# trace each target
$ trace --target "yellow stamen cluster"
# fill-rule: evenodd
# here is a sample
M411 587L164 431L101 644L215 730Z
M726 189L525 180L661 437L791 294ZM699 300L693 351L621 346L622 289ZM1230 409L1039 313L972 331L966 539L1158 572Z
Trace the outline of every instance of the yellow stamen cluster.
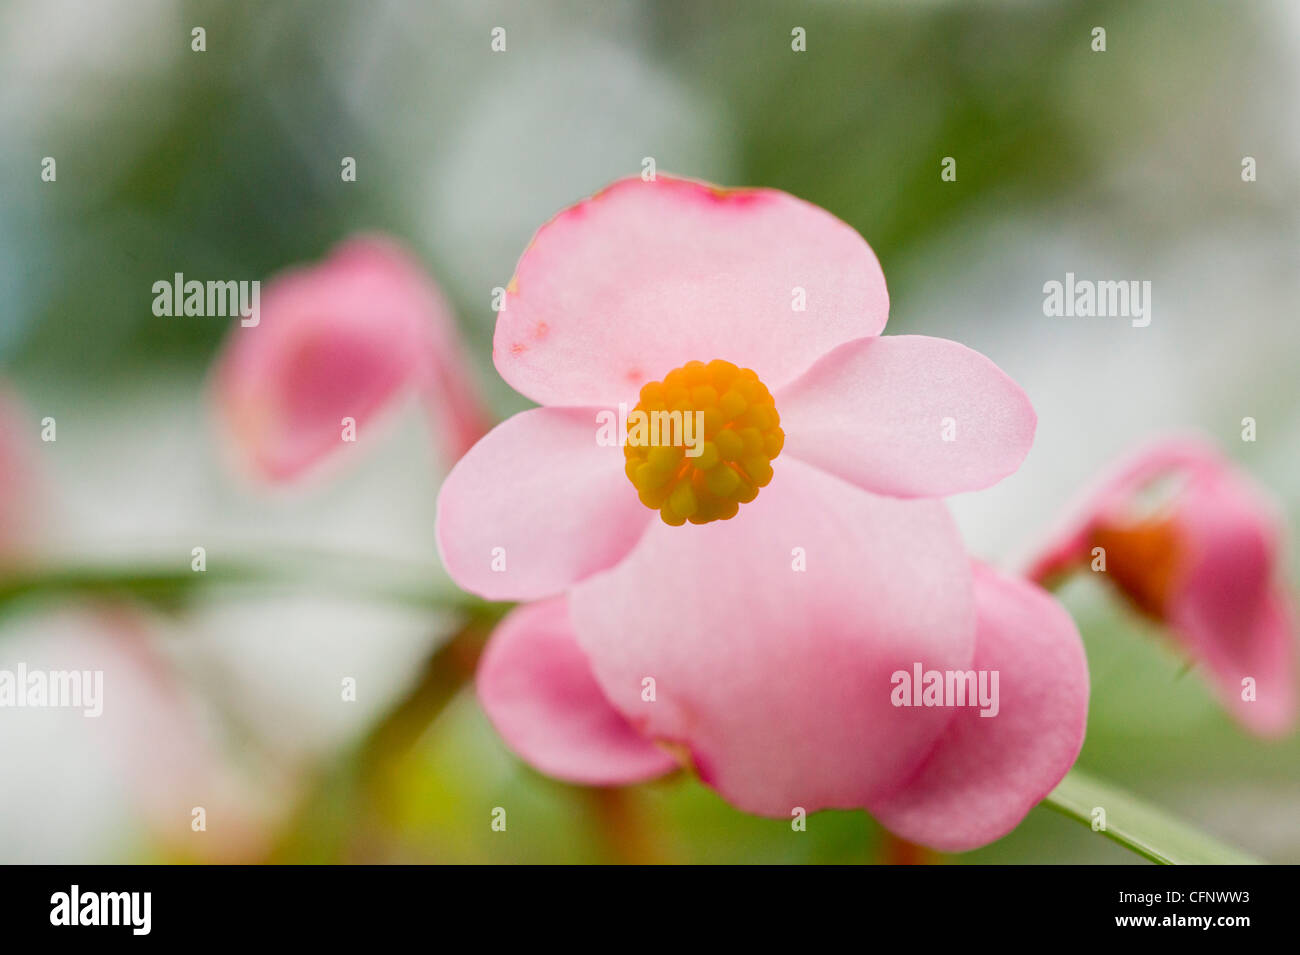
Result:
M785 439L771 393L754 372L719 359L708 362L693 361L642 387L634 413L680 412L683 420L695 411L703 412L703 436L693 436L700 453L696 456L686 453L693 449L678 442L681 437L659 432L656 443L634 442L631 430L625 448L625 472L645 506L659 511L663 521L672 526L730 519L737 514L740 504L752 502L773 477L772 461L780 454Z

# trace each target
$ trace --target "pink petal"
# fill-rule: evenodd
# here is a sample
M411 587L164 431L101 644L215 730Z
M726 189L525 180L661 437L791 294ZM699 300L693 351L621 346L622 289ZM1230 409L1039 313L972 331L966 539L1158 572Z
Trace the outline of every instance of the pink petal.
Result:
M939 710L903 711L890 705L891 673L920 659L938 666L965 667L973 655L974 619L969 565L950 517L941 503L879 498L796 461L780 458L772 482L736 519L674 528L656 522L622 564L576 587L570 598L573 623L598 681L613 705L648 736L688 747L701 778L743 811L789 818L793 808L860 807L916 764L953 715ZM643 701L643 679L655 679L656 701ZM793 570L802 547L807 571Z
M1262 735L1278 735L1293 726L1297 711L1296 623L1283 583L1282 519L1276 508L1234 464L1204 440L1180 437L1156 441L1127 458L1074 509L1068 521L1046 541L1027 570L1034 579L1049 580L1085 563L1101 533L1107 531L1107 574L1126 596L1169 628L1170 635L1196 662L1203 663L1225 707L1247 728ZM1119 549L1126 538L1115 530L1146 532L1148 544L1130 554ZM1243 678L1255 680L1256 700L1242 700Z
M888 299L883 274L871 249L853 229L823 210L779 191L764 189L725 191L697 182L659 176L654 182L628 178L560 213L538 232L520 260L496 328L494 358L501 375L518 391L544 405L611 406L636 394L640 386L691 360L723 359L753 369L772 390L789 381L837 344L881 332L888 314ZM795 311L796 289L803 289L807 310Z
M1296 615L1290 600L1285 594L1275 591L1266 596L1262 604L1249 618L1225 628L1222 624L1211 624L1193 607L1184 608L1176 622L1179 632L1189 644L1197 648L1193 653L1208 664L1210 678L1224 706L1246 728L1262 736L1277 737L1286 734L1295 724L1297 712L1296 657ZM1255 681L1255 700L1243 699L1243 679L1249 677Z
M1140 504L1139 495L1142 489L1166 474L1193 473L1227 466L1222 456L1207 442L1193 436L1178 436L1159 440L1146 445L1125 459L1091 487L1067 511L1066 519L1048 535L1024 570L1024 575L1032 580L1043 582L1069 570L1091 553L1091 534L1099 521L1127 517Z
M903 786L868 807L874 816L889 829L904 838L945 851L967 851L1004 836L1055 787L1075 761L1084 737L1089 693L1088 672L1082 644L1072 619L1050 595L1028 582L1000 575L977 564L974 576L978 623L973 669L999 672L997 716L980 716L980 707L961 707L925 762Z
M1177 503L1177 526L1187 552L1184 573L1171 596L1168 616L1175 635L1196 659L1204 661L1225 706L1248 728L1263 735L1280 735L1294 723L1296 712L1296 625L1281 583L1281 519L1259 493L1224 463L1223 469L1203 468L1191 478ZM1255 700L1242 700L1242 679L1255 680Z
M565 780L588 785L620 785L644 781L677 769L675 759L635 730L609 703L593 678L589 664L572 633L566 600L562 597L520 606L510 613L495 631L481 661L477 676L478 697L494 726L513 751L540 772Z
M798 380L774 396L786 435L785 452L877 493L907 497L933 497L986 488L1015 471L1030 450L1037 419L1028 399L1020 387L984 356L953 341L921 336L890 336L850 342L823 357Z
M492 600L530 600L558 593L574 583L617 562L633 547L654 514L641 504L625 473L622 448L597 444L596 410L541 408L521 412L496 427L463 457L445 480L438 498L437 538L443 563L450 576L464 589Z
M1179 563L1184 567L1171 598L1171 604L1194 605L1197 617L1227 634L1256 616L1268 598L1280 560L1280 516L1245 482L1225 464L1222 468L1204 468L1192 474L1172 507L1180 545L1186 552ZM1171 615L1179 607L1171 606Z
M363 441L376 417L406 388L417 389L426 397L446 454L455 459L486 430L487 415L467 370L466 361L448 305L415 261L393 243L377 237L361 237L342 244L322 264L295 269L270 281L261 295L258 325L244 327L236 320L215 373L217 407L242 453L270 480L293 479L344 445L342 419L354 418L358 441Z

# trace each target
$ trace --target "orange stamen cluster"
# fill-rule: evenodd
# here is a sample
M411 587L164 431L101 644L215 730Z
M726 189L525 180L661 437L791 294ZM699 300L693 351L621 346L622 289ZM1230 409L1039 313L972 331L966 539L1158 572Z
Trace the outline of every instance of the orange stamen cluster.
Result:
M753 371L715 359L707 363L692 361L670 372L662 381L648 383L640 390L640 400L628 418L631 423L636 413L681 412L680 420L702 411L703 434L692 436L699 455L687 454L693 449L664 427L653 442L640 440L632 426L625 447L625 472L645 506L659 511L663 522L676 527L688 522L699 524L735 517L740 505L754 500L773 477L772 461L780 454L785 439L771 393Z
M1175 523L1171 520L1152 519L1127 525L1102 524L1094 528L1091 537L1091 547L1103 547L1106 557L1106 570L1112 579L1139 610L1156 620L1164 620L1185 554Z

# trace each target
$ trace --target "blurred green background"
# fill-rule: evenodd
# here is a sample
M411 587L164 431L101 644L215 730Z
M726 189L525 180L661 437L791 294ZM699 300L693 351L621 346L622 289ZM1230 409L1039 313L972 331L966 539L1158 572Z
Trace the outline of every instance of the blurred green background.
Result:
M1135 442L1173 428L1206 431L1283 502L1293 542L1298 522L1300 226L1300 9L1290 2L611 2L252 0L3 0L0 32L0 364L36 435L46 414L60 421L57 444L35 444L43 549L60 561L187 562L195 543L222 557L321 553L395 561L415 581L437 580L432 503L443 471L412 412L367 445L365 458L305 487L275 494L242 482L214 449L205 377L227 322L152 315L152 283L173 275L265 279L361 230L386 230L412 247L453 301L484 384L502 415L526 406L491 370L491 288L504 284L533 230L560 208L655 159L659 170L734 185L776 186L827 208L862 232L882 260L894 307L889 329L953 337L986 353L1026 387L1040 415L1038 442L1023 471L994 490L953 501L972 550L994 561L1012 562L1112 458ZM0 861L127 860L868 862L899 852L862 813L820 813L803 832L735 812L699 784L682 779L617 793L586 792L538 777L506 751L467 692L427 722L440 687L425 664L457 627L455 618L348 597L325 586L285 592L269 587L206 590L200 599L145 610L144 646L197 727L173 751L152 740L176 729L165 709L89 733L84 721L0 720ZM1236 730L1161 636L1089 580L1064 591L1085 635L1094 690L1082 766L1271 861L1300 862L1300 738L1267 745ZM1005 840L952 862L1130 862L1134 856L1041 807ZM1153 323L1043 317L1042 284L1063 274L1153 281ZM51 624L66 608L34 597L8 606L0 623L0 663L104 638L85 614ZM338 674L358 675L362 700L350 709L338 703ZM192 834L189 806L211 803L208 832ZM1259 420L1259 441L1239 441L1244 415ZM508 807L507 833L489 829L492 807ZM1257 159L1258 182L1241 181L1242 157ZM357 159L357 182L340 180L342 157ZM56 157L57 182L40 181L44 156ZM490 30L507 29L507 51L491 52ZM957 181L940 181L940 161L956 158ZM191 51L191 28L206 29L206 52ZM807 52L791 51L792 28L805 28ZM1090 49L1095 26L1108 31L1105 53Z

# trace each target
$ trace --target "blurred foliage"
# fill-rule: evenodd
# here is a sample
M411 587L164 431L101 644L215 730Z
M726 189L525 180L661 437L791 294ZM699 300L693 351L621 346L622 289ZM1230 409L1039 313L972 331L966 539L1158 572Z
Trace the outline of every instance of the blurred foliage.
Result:
M835 212L871 239L898 298L914 278L907 258L965 209L990 202L1011 210L1037 203L1062 210L1088 190L1102 169L1154 134L1179 100L1195 101L1202 87L1225 82L1224 68L1261 38L1249 4L1088 2L1035 4L753 3L740 16L730 4L682 2L644 4L653 53L690 86L723 103L739 162L737 183L782 188ZM171 274L268 276L293 263L318 258L334 243L358 229L385 229L416 243L412 219L429 213L387 188L395 159L383 144L384 129L360 125L325 45L298 42L300 28L325 37L358 22L341 16L348 4L291 2L269 14L263 3L182 3L179 23L205 23L210 51L177 57L170 69L149 79L109 77L93 128L56 124L40 149L61 158L58 189L45 188L31 172L32 152L2 153L6 188L32 191L10 209L19 272L37 294L30 316L6 312L3 322L19 325L8 362L18 374L113 375L125 366L178 359L201 365L225 331L221 321L176 321L151 315L151 282ZM422 89L428 109L460 98L481 79L480 71L438 72L436 85ZM471 336L485 344L487 295L457 302ZM1105 22L1112 38L1102 68L1087 47L1091 24ZM361 156L363 173L355 184L339 182L338 156ZM555 19L581 31L580 4L557 3ZM792 55L788 23L808 30L809 53ZM960 156L958 181L939 185L940 159ZM509 7L484 9L480 23L508 17ZM452 38L427 37L431 57ZM569 30L556 27L544 39L561 44ZM401 156L409 165L431 162L432 156Z

